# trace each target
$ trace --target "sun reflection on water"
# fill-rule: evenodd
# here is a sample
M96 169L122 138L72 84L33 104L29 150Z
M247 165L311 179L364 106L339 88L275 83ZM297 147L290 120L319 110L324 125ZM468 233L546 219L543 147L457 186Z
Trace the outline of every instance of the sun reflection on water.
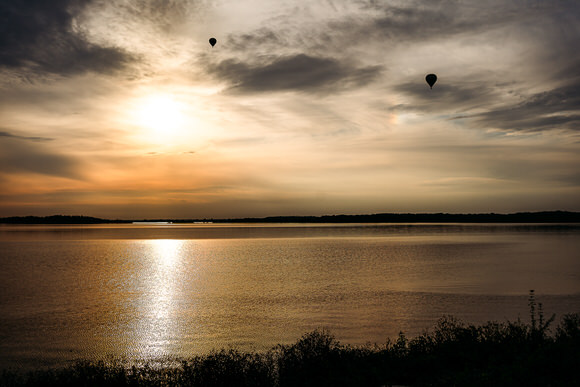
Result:
M153 240L149 242L152 244L153 251L151 252L154 254L161 269L169 269L175 266L179 262L183 245L183 240Z
M179 327L177 302L180 280L181 268L183 264L183 250L184 240L152 240L146 242L147 246L145 259L149 265L144 272L140 307L141 311L135 332L137 337L135 351L138 358L147 359L157 359L165 357L177 344L174 338L178 336Z

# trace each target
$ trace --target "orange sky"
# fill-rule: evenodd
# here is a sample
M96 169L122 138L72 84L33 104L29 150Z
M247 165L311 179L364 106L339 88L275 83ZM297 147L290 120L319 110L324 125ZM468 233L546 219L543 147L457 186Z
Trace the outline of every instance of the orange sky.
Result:
M10 21L0 29L0 139L0 216L74 214L111 218L188 218L398 212L505 212L551 210L580 210L579 66L580 11L575 2L495 1L359 1L203 1L62 1L49 6L40 1L0 5ZM431 91L423 79L430 72L440 77ZM207 41L213 35L219 41L213 49Z

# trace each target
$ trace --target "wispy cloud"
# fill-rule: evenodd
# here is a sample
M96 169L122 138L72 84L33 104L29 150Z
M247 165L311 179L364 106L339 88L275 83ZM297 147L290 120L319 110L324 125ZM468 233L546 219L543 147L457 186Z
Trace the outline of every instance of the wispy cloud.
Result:
M479 108L495 102L499 96L499 91L494 89L493 85L487 85L483 80L474 85L473 82L466 83L463 78L455 79L439 79L439 83L435 85L435 90L430 90L422 78L400 84L394 86L393 89L409 97L409 102L392 107L393 110L398 111L402 110L428 112L440 114L446 114Z
M580 82L577 81L568 85L532 95L520 103L479 114L474 117L477 123L483 127L496 128L513 131L570 130L580 133Z
M51 138L45 137L30 136L27 136L17 135L10 132L0 130L0 137L6 137L15 139L26 140L34 141L39 142L51 141L55 139Z

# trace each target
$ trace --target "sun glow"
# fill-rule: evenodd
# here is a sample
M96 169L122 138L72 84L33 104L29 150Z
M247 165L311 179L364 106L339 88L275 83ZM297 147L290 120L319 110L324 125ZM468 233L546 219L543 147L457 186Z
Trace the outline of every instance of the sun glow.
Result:
M147 137L155 141L172 139L184 132L186 121L185 106L173 96L168 94L155 94L143 98L139 100L133 114L133 121L139 126L147 130Z

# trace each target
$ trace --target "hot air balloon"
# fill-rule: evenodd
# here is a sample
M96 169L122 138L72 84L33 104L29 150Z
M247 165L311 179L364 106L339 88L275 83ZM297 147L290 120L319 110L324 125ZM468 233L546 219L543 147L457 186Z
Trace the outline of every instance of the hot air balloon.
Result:
M209 43L210 43L212 47L215 46L216 42L217 44L217 40L216 39L212 37L212 38L209 39Z
M428 74L425 79L426 79L426 81L429 85L432 90L433 85L435 84L437 80L437 76L434 74Z

